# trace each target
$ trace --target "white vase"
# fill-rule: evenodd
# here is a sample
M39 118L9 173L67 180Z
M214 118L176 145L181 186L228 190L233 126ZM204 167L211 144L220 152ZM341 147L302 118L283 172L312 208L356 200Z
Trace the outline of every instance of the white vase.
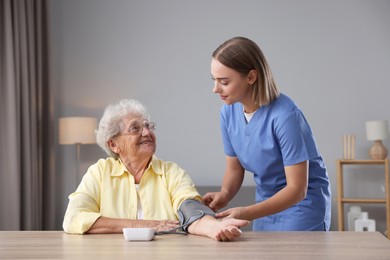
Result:
M351 206L348 213L347 218L348 224L347 222L348 227L348 231L355 231L355 220L361 217L362 211L361 212L361 207L356 205L352 205L354 206Z
M355 231L376 231L376 225L375 220L372 219L368 219L368 213L366 212L362 212L361 216L362 217L355 220Z

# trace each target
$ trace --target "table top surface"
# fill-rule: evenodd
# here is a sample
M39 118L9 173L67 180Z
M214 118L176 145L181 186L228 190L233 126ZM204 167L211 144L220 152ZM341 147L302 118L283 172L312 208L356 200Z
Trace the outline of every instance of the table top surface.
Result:
M151 259L232 259L281 259L285 257L293 259L390 259L390 241L378 232L340 232L336 231L326 232L243 232L242 236L233 242L219 242L203 237L192 235L167 235L157 236L151 241L126 241L122 234L74 235L70 235L60 231L0 231L0 259L112 259L116 260L123 259L129 259L135 256L140 260Z

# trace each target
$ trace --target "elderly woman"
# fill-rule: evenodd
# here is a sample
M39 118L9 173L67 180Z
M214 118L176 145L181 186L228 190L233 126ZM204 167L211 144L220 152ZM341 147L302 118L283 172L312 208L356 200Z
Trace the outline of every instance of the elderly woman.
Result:
M156 148L155 124L149 121L149 115L145 107L136 100L122 100L116 104L107 107L101 119L96 133L97 143L110 156L106 159L101 159L89 168L76 191L69 196L69 202L64 218L63 227L65 232L77 234L92 233L121 233L123 228L128 227L133 228L145 227L152 228L159 232L167 232L181 228L188 233L205 236L220 241L230 241L241 235L240 227L247 225L248 221L231 218L222 220L216 219L212 210L201 203L201 198L190 178L183 169L173 162L162 161L154 155Z

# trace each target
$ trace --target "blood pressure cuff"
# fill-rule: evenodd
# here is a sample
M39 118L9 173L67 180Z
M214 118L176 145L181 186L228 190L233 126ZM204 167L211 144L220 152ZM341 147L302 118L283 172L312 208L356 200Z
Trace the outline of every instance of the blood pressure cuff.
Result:
M180 224L185 232L187 232L189 225L190 225L197 220L207 215L215 216L215 213L208 207L204 205L200 202L196 200L192 199L188 199L183 202L182 203L179 208L178 212Z

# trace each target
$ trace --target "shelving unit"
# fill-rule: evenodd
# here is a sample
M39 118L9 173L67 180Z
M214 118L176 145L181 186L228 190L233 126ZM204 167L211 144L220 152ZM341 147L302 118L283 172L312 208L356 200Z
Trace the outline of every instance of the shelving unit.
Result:
M390 180L389 171L389 162L388 158L383 160L337 160L337 184L338 194L337 198L338 206L338 215L339 231L344 231L344 204L386 204L386 214L387 236L390 240L390 203L389 178ZM344 198L344 192L343 169L345 165L383 165L384 169L385 181L385 198L381 199L353 198Z

